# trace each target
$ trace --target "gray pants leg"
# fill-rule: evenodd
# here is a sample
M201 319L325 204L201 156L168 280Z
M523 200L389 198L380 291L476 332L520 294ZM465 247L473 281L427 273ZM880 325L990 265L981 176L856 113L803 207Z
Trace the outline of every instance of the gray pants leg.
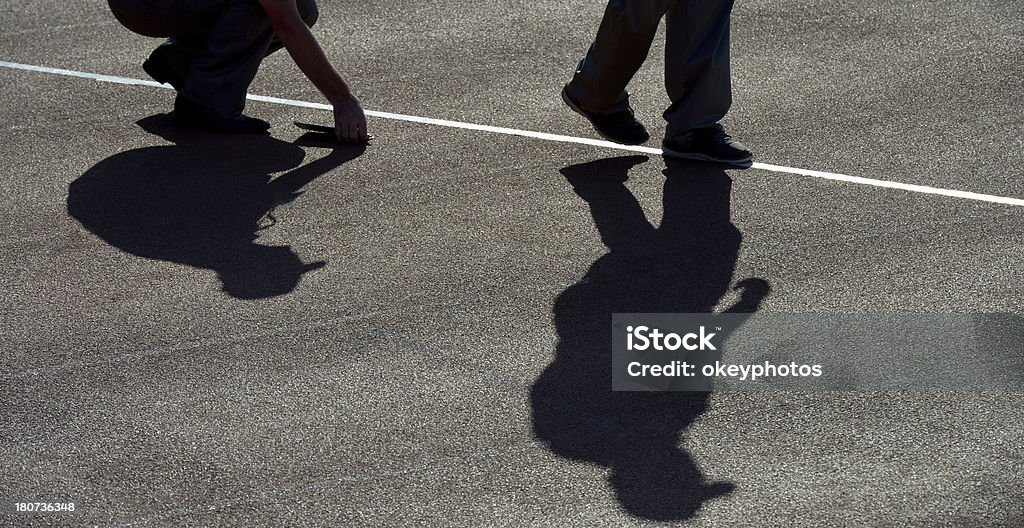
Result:
M692 129L710 127L724 118L731 105L730 38L730 15L734 0L680 0L672 3L666 17L665 83L671 104L663 114L668 124L665 137L670 140Z
M661 19L666 17L667 35L665 66L666 87L672 104L663 116L668 122L666 138L670 139L690 129L711 126L723 117L731 104L731 91L729 61L729 21L733 0L610 0L596 38L569 84L570 95L587 111L603 113L625 110L629 105L626 86L646 59Z
M142 35L172 37L156 50L185 80L181 95L216 114L228 117L240 114L244 108L246 91L254 78L262 59L283 46L274 34L268 18L257 0L108 0L114 14L126 27ZM315 0L297 0L299 11L307 25L312 26L319 16Z
M568 90L573 99L585 110L598 113L608 113L624 110L629 107L627 85L646 59L661 19L669 8L672 0L611 0L607 6L596 37L569 84Z

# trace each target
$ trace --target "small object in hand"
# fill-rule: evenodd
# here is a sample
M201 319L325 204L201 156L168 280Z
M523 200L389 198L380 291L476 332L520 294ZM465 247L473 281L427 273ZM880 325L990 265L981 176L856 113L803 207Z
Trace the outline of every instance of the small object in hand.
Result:
M317 133L327 134L334 138L335 136L335 128L331 126L309 123L298 121L294 121L294 125L301 129ZM375 137L372 135L368 135L366 142L372 141Z

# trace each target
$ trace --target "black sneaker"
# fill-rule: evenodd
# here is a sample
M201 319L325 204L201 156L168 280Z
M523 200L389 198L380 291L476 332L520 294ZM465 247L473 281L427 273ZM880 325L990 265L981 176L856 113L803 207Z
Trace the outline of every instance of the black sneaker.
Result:
M142 66L145 72L152 78L158 82L164 84L170 84L175 90L180 91L184 83L184 79L180 77L168 61L161 53L160 47L153 51L148 59L143 62Z
M646 142L650 137L643 124L636 119L632 109L603 114L599 113L589 112L581 108L571 97L568 92L568 84L563 89L561 94L564 101L571 109L588 119L600 136L612 142L629 145L637 145Z
M752 154L750 150L727 134L721 124L717 124L712 127L691 130L671 141L666 139L662 145L663 155L736 165L749 165L752 160Z
M270 127L270 123L263 120L246 116L241 114L231 117L225 117L217 115L178 94L175 100L173 116L175 123L181 126L197 128L218 132L231 133L265 133Z

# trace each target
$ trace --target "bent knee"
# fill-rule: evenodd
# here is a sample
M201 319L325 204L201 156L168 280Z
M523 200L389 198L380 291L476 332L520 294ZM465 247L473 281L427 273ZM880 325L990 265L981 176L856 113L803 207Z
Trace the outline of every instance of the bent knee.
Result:
M145 36L154 37L166 37L170 36L165 28L160 27L164 25L158 16L154 16L144 9L140 9L136 2L132 2L124 0L108 0L108 5L112 14L119 23L126 28L134 32Z
M315 0L297 0L297 5L299 13L302 19L308 27L313 27L319 17L318 7Z

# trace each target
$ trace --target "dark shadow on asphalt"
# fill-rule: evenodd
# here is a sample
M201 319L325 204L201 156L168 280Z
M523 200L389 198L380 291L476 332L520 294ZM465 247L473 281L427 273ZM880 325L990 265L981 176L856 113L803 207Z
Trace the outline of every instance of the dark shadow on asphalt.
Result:
M554 362L540 375L531 392L535 436L559 456L609 468L609 482L623 508L638 518L668 521L692 518L706 500L732 492L734 486L727 482L708 482L690 455L681 446L681 433L707 409L709 392L612 392L611 385L612 313L710 313L730 288L742 236L730 219L730 178L718 166L666 158L663 221L657 229L648 222L637 200L624 184L630 167L648 160L642 155L601 160L568 167L561 171L579 196L588 203L597 229L609 252L594 263L583 279L559 295L553 310L559 341ZM753 313L771 289L764 279L746 279L736 284L740 299L729 312Z
M169 146L150 147L124 152L101 161L69 185L68 212L88 230L119 250L146 258L162 260L216 271L226 293L239 299L260 299L292 292L306 272L325 266L323 261L304 263L290 246L273 246L256 243L260 232L276 223L274 209L297 198L306 184L363 153L366 147L320 144L306 135L293 145L266 135L219 135L175 128L168 115L156 115L139 121L139 126L176 144ZM301 166L306 153L299 145L334 147L327 156ZM273 179L272 173L290 171Z

